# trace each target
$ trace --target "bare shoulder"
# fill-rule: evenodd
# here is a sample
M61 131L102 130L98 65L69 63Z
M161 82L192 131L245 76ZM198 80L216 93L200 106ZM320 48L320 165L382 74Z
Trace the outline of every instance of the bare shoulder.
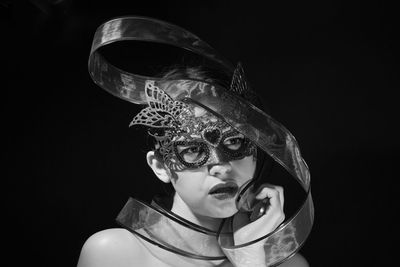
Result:
M82 248L78 263L78 267L112 267L139 266L143 266L146 259L143 253L143 247L135 236L125 229L118 228L114 228L101 231L94 234L87 239Z
M278 266L281 267L309 267L309 265L307 261L301 254L298 253L294 255L289 259L280 265Z

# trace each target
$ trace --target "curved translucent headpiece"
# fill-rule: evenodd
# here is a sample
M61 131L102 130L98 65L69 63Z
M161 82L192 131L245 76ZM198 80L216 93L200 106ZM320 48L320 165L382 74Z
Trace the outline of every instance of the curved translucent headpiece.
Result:
M307 196L301 206L296 213L277 229L268 235L236 247L232 238L232 232L216 233L210 230L203 232L196 227L188 227L196 233L214 238L218 237L222 251L214 252L204 250L194 251L181 243L178 247L175 241L167 240L158 236L150 228L143 230L147 223L154 223L155 217L166 219L169 223L173 222L180 226L189 226L186 222L177 216L171 215L166 216L167 212L159 212L157 207L146 205L141 202L130 201L118 217L118 221L128 229L168 250L190 257L202 259L217 259L225 256L235 261L246 258L242 255L265 247L265 258L258 259L273 265L280 262L292 255L299 249L306 239L312 228L314 213L310 189L310 172L300 153L300 149L293 135L281 124L241 96L231 88L226 88L202 81L186 79L166 81L160 78L135 74L123 70L109 63L99 51L99 48L113 43L127 40L152 42L170 45L187 50L211 60L227 71L234 73L235 69L232 64L217 53L213 48L191 33L175 25L155 19L143 17L121 17L109 21L101 25L96 31L94 37L89 59L89 73L96 84L115 96L135 104L146 104L145 87L147 82L151 82L165 91L172 99L201 106L225 121L256 144L260 148L290 173L301 186ZM289 239L280 238L285 234L289 234L294 242L289 245L284 242ZM136 214L155 213L162 215L141 217ZM146 222L142 218L153 218Z

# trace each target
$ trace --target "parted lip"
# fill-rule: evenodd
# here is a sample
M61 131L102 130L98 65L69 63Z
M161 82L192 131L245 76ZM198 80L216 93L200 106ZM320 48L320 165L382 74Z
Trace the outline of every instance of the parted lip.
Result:
M236 194L239 188L237 184L233 182L227 182L225 183L220 183L214 186L209 190L209 194Z

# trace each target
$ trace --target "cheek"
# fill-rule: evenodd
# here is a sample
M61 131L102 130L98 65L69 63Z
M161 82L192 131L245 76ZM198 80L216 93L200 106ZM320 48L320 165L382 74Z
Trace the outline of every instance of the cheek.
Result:
M255 172L256 166L256 160L254 156L249 156L234 162L232 166L233 166L235 170L239 175L239 177L240 177L247 180L248 179L252 179Z
M204 195L206 190L205 185L205 180L207 176L202 172L192 172L185 171L176 173L177 178L172 182L176 192L178 193L185 202L195 202Z

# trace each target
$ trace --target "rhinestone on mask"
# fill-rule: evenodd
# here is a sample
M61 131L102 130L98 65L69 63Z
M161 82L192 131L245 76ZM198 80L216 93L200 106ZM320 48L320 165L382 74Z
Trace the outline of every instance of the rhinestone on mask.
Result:
M202 132L202 138L210 145L214 147L217 147L219 144L222 138L222 134L220 129L214 126L209 126L211 127L206 127Z

